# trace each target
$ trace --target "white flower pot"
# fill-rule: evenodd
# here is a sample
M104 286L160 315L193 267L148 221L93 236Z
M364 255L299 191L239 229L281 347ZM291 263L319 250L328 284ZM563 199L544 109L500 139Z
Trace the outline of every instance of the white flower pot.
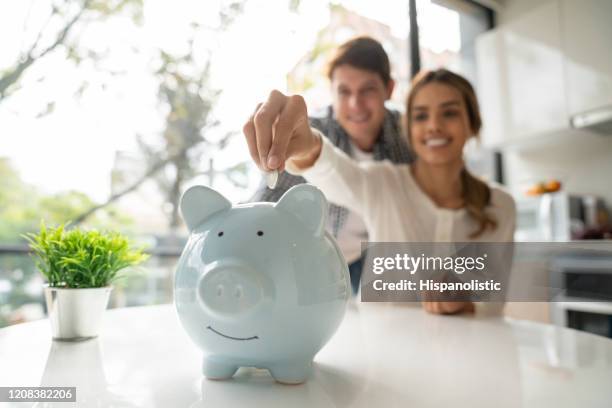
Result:
M54 339L76 341L97 337L104 312L107 306L112 286L97 288L81 288L77 289L67 288L57 288L45 286L45 296L49 318L52 329L52 335Z

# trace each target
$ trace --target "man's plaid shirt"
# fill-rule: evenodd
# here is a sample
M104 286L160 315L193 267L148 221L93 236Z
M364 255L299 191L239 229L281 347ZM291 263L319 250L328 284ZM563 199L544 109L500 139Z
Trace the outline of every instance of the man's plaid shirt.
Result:
M396 111L386 109L386 113L381 133L374 144L373 153L374 160L389 160L395 163L409 163L413 161L414 155L409 148L401 131L400 120L400 114ZM321 117L310 117L310 126L322 132L333 144L337 146L353 158L353 148L347 133L334 118L332 107L330 105L326 110L326 114ZM303 177L292 175L283 171L279 176L276 188L272 190L266 187L265 178L260 184L259 188L250 201L263 201L276 202L292 186L307 182ZM349 210L343 207L330 204L329 209L329 218L334 236L338 236L338 232L344 226Z

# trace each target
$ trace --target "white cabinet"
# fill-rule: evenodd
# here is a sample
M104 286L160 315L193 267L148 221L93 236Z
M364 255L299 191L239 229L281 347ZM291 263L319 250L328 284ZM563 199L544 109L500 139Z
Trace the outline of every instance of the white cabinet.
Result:
M504 44L507 62L507 77L510 106L509 125L514 137L521 138L557 130L567 126L567 115L563 69L563 57L561 49L559 6L556 1L552 1L537 8L532 12L510 24L504 32Z
M612 0L561 0L561 25L566 68L567 103L570 117L579 114L606 107L612 107Z
M549 134L568 127L568 114L566 104L566 92L560 28L560 9L558 1L551 1L540 5L516 20L481 36L477 41L478 79L479 95L482 107L484 123L482 137L484 145L495 147L533 137L537 134Z

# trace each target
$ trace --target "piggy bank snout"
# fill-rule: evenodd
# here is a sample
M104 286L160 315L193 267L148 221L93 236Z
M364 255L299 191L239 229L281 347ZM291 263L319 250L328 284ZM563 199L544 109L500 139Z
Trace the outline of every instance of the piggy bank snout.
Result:
M211 313L220 317L233 318L254 310L261 302L264 296L264 289L262 280L257 272L240 263L230 262L226 263L218 263L204 273L198 282L197 293L201 305Z

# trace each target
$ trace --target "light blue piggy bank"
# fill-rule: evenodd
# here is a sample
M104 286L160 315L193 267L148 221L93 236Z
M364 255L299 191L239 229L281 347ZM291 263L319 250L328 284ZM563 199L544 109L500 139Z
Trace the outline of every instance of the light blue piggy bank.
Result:
M276 381L287 383L302 383L309 374L314 356L333 335L343 318L350 291L347 265L334 239L324 228L328 205L324 195L312 185L304 184L293 187L282 196L278 203L253 203L233 206L225 197L209 187L196 186L187 190L182 197L180 207L191 235L178 263L175 279L175 304L182 324L189 335L204 352L203 374L210 379L228 379L242 366L267 368Z

